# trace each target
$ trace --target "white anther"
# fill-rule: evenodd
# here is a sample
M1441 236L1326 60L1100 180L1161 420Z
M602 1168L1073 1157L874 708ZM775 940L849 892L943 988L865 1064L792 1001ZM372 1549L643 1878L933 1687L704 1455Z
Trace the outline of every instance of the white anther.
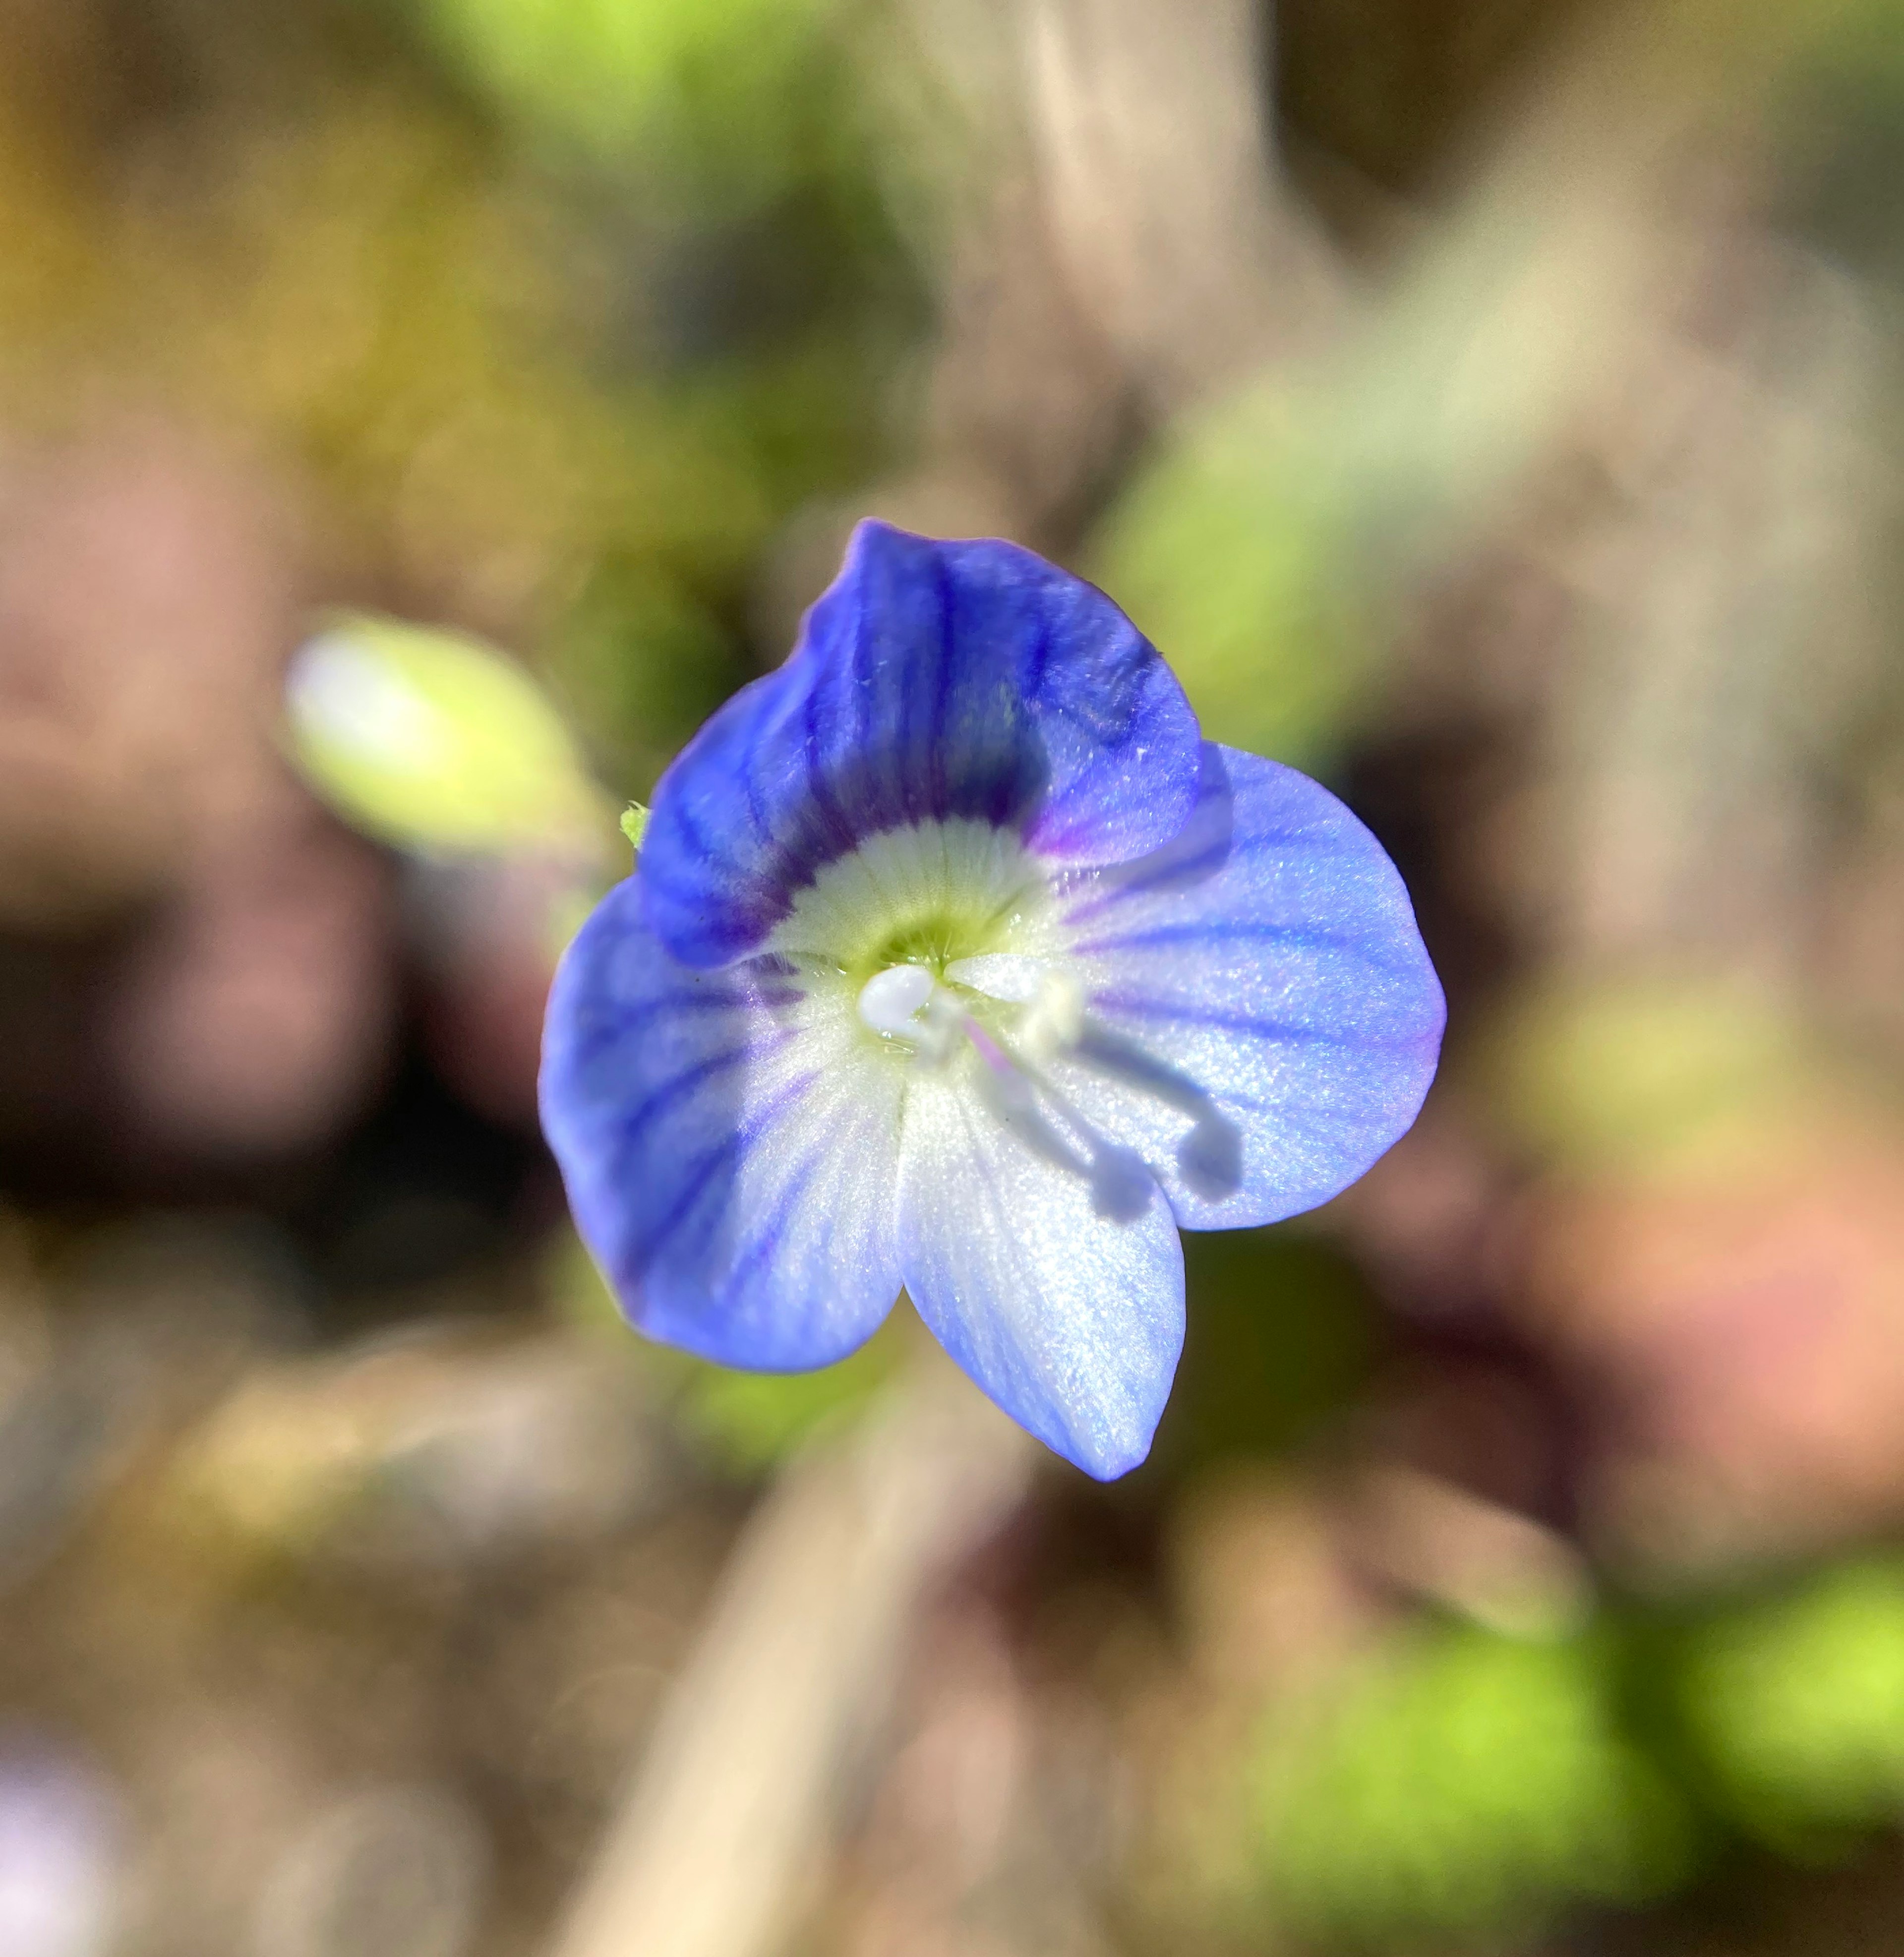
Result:
M1020 1022L1017 1035L1026 1055L1041 1064L1074 1048L1084 1032L1086 1001L1082 986L1069 973L1048 971Z
M1084 1030L1086 1001L1082 988L1073 975L1042 959L1016 953L984 953L955 961L946 968L945 978L956 985L1025 1009L1016 1023L1014 1035L1028 1058L1041 1064L1074 1046Z
M916 1016L933 995L936 984L931 972L922 966L906 964L887 968L868 979L861 990L856 1005L860 1018L870 1029L884 1036L917 1040L925 1030Z

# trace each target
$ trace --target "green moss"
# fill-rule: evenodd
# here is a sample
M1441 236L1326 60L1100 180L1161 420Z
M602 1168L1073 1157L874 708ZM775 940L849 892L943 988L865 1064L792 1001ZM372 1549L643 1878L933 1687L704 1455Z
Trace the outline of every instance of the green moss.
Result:
M1349 1679L1323 1714L1300 1730L1272 1734L1263 1757L1262 1797L1269 1876L1279 1909L1298 1926L1329 1943L1368 1948L1417 1944L1423 1936L1455 1936L1525 1928L1580 1902L1639 1903L1668 1891L1691 1866L1692 1825L1676 1792L1619 1730L1602 1651L1591 1639L1537 1644L1451 1627L1404 1636Z

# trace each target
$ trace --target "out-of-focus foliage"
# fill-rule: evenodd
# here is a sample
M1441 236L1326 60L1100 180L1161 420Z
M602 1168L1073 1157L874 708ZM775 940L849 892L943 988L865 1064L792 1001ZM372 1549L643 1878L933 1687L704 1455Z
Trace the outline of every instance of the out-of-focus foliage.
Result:
M1178 1474L1207 1467L1229 1456L1289 1447L1305 1440L1365 1386L1381 1355L1383 1340L1371 1301L1353 1269L1327 1244L1271 1230L1192 1235L1184 1242L1188 1316L1184 1355L1156 1444L1157 1459Z
M729 1369L644 1340L638 1343L642 1366L704 1460L725 1474L745 1479L754 1478L792 1457L811 1440L869 1413L902 1368L909 1344L924 1335L909 1306L903 1302L871 1339L848 1358L828 1367L805 1373L747 1373ZM613 1297L578 1238L566 1235L550 1261L551 1284L568 1315L606 1338L626 1341L630 1336Z
M1273 1905L1298 1924L1348 1943L1403 1946L1415 1937L1504 1930L1545 1918L1575 1902L1635 1902L1670 1889L1687 1869L1691 1826L1675 1791L1619 1732L1602 1652L1590 1641L1523 1642L1463 1628L1403 1635L1373 1660L1349 1671L1328 1705L1298 1731L1271 1734L1261 1759L1264 1845Z
M498 651L466 637L365 615L335 619L298 653L286 682L292 748L308 780L347 820L381 839L406 849L491 851L542 849L590 854L606 814L561 718L530 676Z
M742 674L733 634L694 592L693 575L672 573L666 557L637 550L630 565L612 553L590 571L552 625L547 658L577 723L597 751L620 760L620 778L646 786Z
M1518 1139L1549 1159L1578 1167L1636 1168L1683 1158L1794 1105L1814 1081L1817 1061L1798 1029L1771 997L1729 982L1671 978L1636 981L1529 999L1499 1029L1489 1058L1498 1106Z
M510 115L599 161L621 160L660 148L665 158L707 176L757 190L783 179L813 107L811 90L825 54L822 33L836 10L834 0L416 0L432 28L473 77Z
M1593 1902L1630 1905L1681 1892L1710 1866L1716 1844L1739 1833L1802 1863L1839 1864L1904 1815L1904 1576L1893 1558L1863 1558L1773 1586L1753 1601L1710 1606L1692 1616L1648 1608L1603 1611L1579 1635L1532 1641L1453 1625L1397 1633L1347 1667L1320 1699L1279 1712L1265 1728L1254 1759L1268 1908L1330 1946L1411 1949L1424 1939L1519 1932Z
M1203 720L1217 738L1296 764L1324 762L1339 745L1372 670L1381 596L1362 570L1351 526L1354 507L1335 460L1292 400L1269 394L1247 402L1163 455L1126 496L1099 536L1092 571L1169 656Z
M676 1402L688 1431L717 1462L731 1472L757 1475L784 1462L813 1438L865 1415L898 1372L911 1329L897 1312L884 1328L845 1360L816 1371L783 1374L750 1374L694 1361L682 1370Z
M17 246L0 280L0 394L30 425L59 421L90 375L130 375L290 455L323 492L322 520L353 554L420 595L429 610L530 638L559 681L593 757L616 778L641 786L746 670L736 625L748 567L787 510L867 473L886 438L867 365L892 359L918 329L912 278L874 185L871 160L815 102L806 57L768 59L783 26L811 52L818 19L795 31L790 9L754 10L761 17L688 30L709 77L736 83L758 56L799 123L789 149L755 109L704 103L691 124L713 163L738 160L732 131L757 134L775 170L747 193L757 216L714 216L720 172L691 188L664 159L659 177L684 199L630 237L595 207L565 201L400 69L365 87L338 75L277 127L220 131L233 156L220 162L184 141L157 147L134 209L78 169L0 128L0 207ZM585 45L571 80L622 93ZM696 9L640 10L664 43ZM631 17L604 6L599 22L612 39ZM519 11L493 8L498 33Z
M1700 1631L1687 1655L1680 1683L1686 1718L1725 1800L1738 1822L1765 1840L1804 1857L1847 1854L1853 1845L1845 1832L1894 1823L1904 1814L1904 1571L1892 1560L1854 1562L1760 1604L1723 1616Z

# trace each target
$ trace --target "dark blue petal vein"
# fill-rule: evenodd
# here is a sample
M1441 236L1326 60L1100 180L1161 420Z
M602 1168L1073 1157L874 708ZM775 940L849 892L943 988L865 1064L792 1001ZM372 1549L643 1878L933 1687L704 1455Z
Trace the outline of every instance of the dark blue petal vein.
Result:
M1105 595L1017 546L995 540L938 543L869 521L859 526L840 577L808 614L799 643L783 667L736 694L684 750L658 786L638 875L647 918L675 958L696 968L714 968L757 949L821 868L873 833L931 820L973 819L1015 830L1053 864L1106 864L1139 856L1164 844L1187 820L1196 796L1200 734L1181 688L1155 651Z
M893 1231L898 1149L899 1070L867 1061L851 1018L808 997L779 961L762 957L710 973L674 961L643 920L633 879L609 893L569 949L555 981L546 1024L541 1086L543 1127L562 1169L577 1225L631 1323L652 1336L725 1364L786 1371L826 1364L858 1346L882 1320L900 1288Z

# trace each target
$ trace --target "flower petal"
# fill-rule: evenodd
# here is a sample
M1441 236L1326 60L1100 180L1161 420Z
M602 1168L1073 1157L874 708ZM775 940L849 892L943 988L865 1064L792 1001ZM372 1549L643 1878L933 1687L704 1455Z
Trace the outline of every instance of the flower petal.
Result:
M672 960L639 915L635 878L609 894L565 956L549 1004L541 1083L543 1127L562 1169L576 1222L633 1323L653 1337L725 1363L763 1370L794 1370L829 1364L859 1345L882 1321L900 1290L893 1228L901 1068L865 1047L843 987L811 990L783 960L761 958L715 974L691 970Z
M1400 877L1368 830L1326 789L1292 770L1255 756L1207 743L1197 811L1170 844L1136 863L1061 878L1059 929L1085 993L1087 1029L1079 1053L1052 1070L1086 1117L1137 1149L1160 1178L1180 1222L1188 1228L1227 1228L1272 1222L1323 1203L1364 1173L1412 1124L1435 1071L1446 1009Z
M973 1088L967 1066L915 1079L907 1095L901 1158L899 1233L904 1283L919 1313L951 1356L998 1405L1051 1447L1099 1479L1115 1478L1144 1459L1171 1386L1184 1336L1184 1269L1176 1227L1160 1193L1140 1170L1136 1213L1124 1207L1118 1221L1093 1209L1093 1183L1036 1150L985 1105Z
M713 967L757 948L818 870L871 834L931 820L978 819L1016 830L1047 860L1072 864L1123 861L1163 844L1186 820L1195 801L1200 735L1183 691L1156 652L1104 594L1017 546L995 540L941 543L868 521L857 528L840 577L808 615L799 643L783 667L736 694L694 737L658 785L639 873L647 917L674 956L693 966Z

